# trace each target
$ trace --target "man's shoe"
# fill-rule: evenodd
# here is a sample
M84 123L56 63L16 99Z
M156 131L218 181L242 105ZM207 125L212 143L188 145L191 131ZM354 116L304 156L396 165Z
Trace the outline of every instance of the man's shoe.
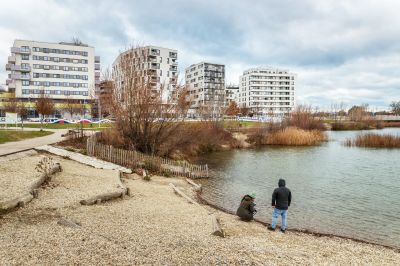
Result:
M283 233L285 233L286 230L282 229L279 230Z
M275 231L275 228L273 228L270 226L268 226L268 230L273 231Z

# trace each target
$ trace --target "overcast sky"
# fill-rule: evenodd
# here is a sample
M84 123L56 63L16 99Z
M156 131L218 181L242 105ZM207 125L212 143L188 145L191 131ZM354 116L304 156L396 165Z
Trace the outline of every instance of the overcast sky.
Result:
M246 68L258 66L270 66L288 69L298 74L297 102L327 107L334 103L344 102L349 107L354 104L369 103L373 108L384 109L394 100L400 100L400 0L255 0L251 1L227 0L188 0L142 1L114 0L110 1L40 0L31 1L1 0L0 8L0 83L5 83L6 76L5 65L14 39L24 39L53 42L68 41L75 37L96 48L96 53L101 56L103 69L111 64L120 51L132 44L154 45L177 49L181 79L185 68L191 64L205 61L226 64L227 83L238 83L238 77Z

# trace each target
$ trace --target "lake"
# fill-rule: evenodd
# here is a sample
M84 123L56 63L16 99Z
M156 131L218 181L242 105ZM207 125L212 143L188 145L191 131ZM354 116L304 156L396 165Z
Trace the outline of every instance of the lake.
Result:
M387 128L382 130L327 132L331 141L320 146L312 147L284 147L268 146L257 149L246 149L212 153L201 159L201 163L207 163L212 170L210 179L201 181L203 185L203 197L209 202L235 212L244 194L254 192L258 195L256 200L258 212L256 218L270 223L271 212L271 195L278 182L278 178L284 178L293 195L292 205L289 210L288 222L289 228L306 229L322 233L335 234L392 246L400 247L400 149L383 149L348 147L341 145L344 139L369 132L400 134L400 128Z

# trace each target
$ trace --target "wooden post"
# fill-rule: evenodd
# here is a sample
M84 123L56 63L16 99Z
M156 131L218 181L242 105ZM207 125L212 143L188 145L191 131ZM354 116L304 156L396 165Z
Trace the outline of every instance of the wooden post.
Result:
M214 215L211 215L212 227L212 234L217 236L224 237L225 237L225 233L220 224L220 222L218 218Z

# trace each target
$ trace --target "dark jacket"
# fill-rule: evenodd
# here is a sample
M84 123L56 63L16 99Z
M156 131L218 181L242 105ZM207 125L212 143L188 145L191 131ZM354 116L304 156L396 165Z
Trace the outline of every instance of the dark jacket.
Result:
M249 195L245 195L247 196L244 196L237 211L237 215L243 220L249 221L253 219L254 214L256 213L255 206L256 205L252 200L252 199Z
M274 207L281 210L287 210L290 205L292 197L291 192L288 188L285 187L285 181L284 179L280 179L278 183L279 188L275 189L272 195L272 206L276 206Z

